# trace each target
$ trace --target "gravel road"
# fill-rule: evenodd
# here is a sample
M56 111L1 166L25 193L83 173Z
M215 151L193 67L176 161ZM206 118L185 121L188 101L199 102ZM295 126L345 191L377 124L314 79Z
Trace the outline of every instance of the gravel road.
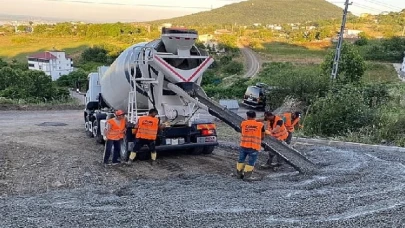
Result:
M278 172L257 169L256 175L265 177L261 182L248 183L237 180L231 175L234 169L237 152L229 149L218 148L211 156L192 156L184 154L164 155L158 157L161 163L154 167L145 162L138 161L131 167L126 166L105 168L100 164L102 147L84 135L80 111L18 112L0 112L0 165L0 227L185 227L400 227L404 225L405 193L405 153L367 149L296 145L297 149L306 153L310 159L322 167L316 176L302 176L287 166ZM60 122L68 125L62 126L36 126L46 122ZM228 136L220 138L236 141ZM261 155L259 160L264 161L265 156Z
M258 74L260 70L261 64L258 58L255 54L250 48L244 47L240 47L241 52L245 59L246 63L247 71L244 76L244 77L249 78L251 78Z

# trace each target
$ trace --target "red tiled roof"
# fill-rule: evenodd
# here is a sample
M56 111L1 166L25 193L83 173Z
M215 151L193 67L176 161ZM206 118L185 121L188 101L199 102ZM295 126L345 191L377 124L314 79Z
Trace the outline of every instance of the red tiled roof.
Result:
M30 58L44 59L46 60L57 59L57 57L48 52L41 52L43 53L38 53L27 57Z

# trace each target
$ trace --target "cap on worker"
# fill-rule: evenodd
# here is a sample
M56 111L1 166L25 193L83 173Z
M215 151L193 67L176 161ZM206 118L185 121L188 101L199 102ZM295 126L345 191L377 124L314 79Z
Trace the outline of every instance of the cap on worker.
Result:
M115 113L116 116L120 116L125 114L123 110L117 110Z

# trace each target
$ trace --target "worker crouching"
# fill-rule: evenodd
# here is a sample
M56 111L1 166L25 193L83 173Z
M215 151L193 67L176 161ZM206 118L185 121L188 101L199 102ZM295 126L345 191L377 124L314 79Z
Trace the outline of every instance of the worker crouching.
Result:
M301 114L300 112L296 112L292 113L293 112L288 112L283 114L283 118L284 120L285 126L288 132L288 136L286 140L285 140L287 144L290 144L293 136L293 132L294 132L296 126L298 125L301 118ZM298 126L301 127L301 125Z
M114 148L112 160L112 164L115 165L115 164L119 164L118 158L120 157L121 141L124 138L126 129L126 120L124 116L125 115L124 111L118 109L115 113L115 117L107 120L107 125L104 132L107 139L105 143L104 158L104 164L108 164L108 161L111 154L112 147L114 146Z
M266 122L267 126L266 131L266 135L269 135L281 141L286 141L288 138L288 132L283 120L281 117L277 116L272 113L268 111L267 110L264 114L264 119ZM277 167L281 165L281 159L278 155L271 151L269 151L269 157L266 163L267 164L262 165L261 168L266 168Z
M261 148L261 142L264 137L265 128L264 130L264 124L255 120L257 114L253 111L249 111L245 114L247 114L247 120L242 121L241 126L241 135L240 148L239 159L237 165L237 174L238 178L247 181L252 181L257 179L251 177L254 169L254 166L257 160L258 154ZM245 166L245 161L248 156L249 158L247 163Z
M159 119L155 116L159 113L156 109L150 109L148 115L139 117L134 129L133 132L135 135L136 140L128 161L128 165L132 163L140 149L146 144L151 155L152 164L155 164L156 159L157 155L155 147L155 141L157 137L158 130L166 127L166 125L159 123Z

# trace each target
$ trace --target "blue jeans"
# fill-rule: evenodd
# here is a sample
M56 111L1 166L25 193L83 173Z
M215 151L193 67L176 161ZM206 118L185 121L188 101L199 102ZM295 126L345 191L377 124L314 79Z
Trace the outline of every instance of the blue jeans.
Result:
M248 148L240 147L239 154L239 163L244 163L246 159L247 156L249 156L248 163L250 166L254 166L256 162L258 157L258 153L260 153L256 150L251 148Z

